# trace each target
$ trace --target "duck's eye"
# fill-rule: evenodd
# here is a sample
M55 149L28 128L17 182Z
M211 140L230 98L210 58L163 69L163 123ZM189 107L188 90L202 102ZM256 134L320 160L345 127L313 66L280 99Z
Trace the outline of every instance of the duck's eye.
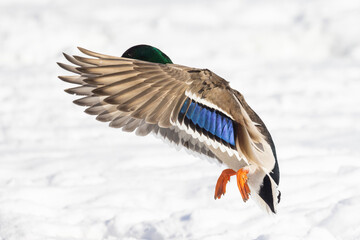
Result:
M278 197L277 195L278 203L280 203L281 197L281 193L282 192L278 191Z

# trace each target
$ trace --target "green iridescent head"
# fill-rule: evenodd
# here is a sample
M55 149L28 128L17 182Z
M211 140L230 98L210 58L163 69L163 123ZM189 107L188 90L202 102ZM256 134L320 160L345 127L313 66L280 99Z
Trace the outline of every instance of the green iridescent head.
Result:
M158 49L154 47L147 45L137 45L130 48L126 51L124 53L121 57L136 59L151 62L165 64L169 63L173 63L169 57L164 53Z

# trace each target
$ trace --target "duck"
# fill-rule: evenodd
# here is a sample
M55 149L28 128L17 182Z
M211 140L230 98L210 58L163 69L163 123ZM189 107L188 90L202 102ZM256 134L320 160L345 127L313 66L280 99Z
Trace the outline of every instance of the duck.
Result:
M85 113L95 116L100 122L109 122L109 127L120 128L126 132L135 132L136 135L145 136L151 133L156 135L178 148L185 148L189 152L212 160L225 166L216 183L214 195L215 200L221 198L226 192L226 186L232 176L236 177L237 186L244 202L248 201L250 197L265 211L271 214L277 213L277 208L282 194L278 190L280 174L274 142L268 130L262 120L248 104L240 92L230 87L229 82L207 69L189 67L173 63L167 55L157 48L149 45L142 44L131 47L119 57L99 53L78 47L83 56L63 54L69 64L57 63L61 67L74 75L58 76L63 81L77 85L64 91L80 97L72 102L78 105L86 107Z

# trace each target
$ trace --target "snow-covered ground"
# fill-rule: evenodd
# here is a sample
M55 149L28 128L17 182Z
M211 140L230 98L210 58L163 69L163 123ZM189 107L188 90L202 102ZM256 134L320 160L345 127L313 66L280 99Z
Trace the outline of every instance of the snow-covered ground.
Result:
M144 1L100 1L0 0L0 240L31 239L87 239L212 239L360 239L360 8L359 0L292 0L167 1L163 0ZM177 63L197 67L208 68L231 82L232 86L244 94L248 102L264 120L275 140L280 166L282 199L277 216L267 216L251 201L244 204L234 181L229 182L227 194L220 200L213 200L214 186L222 168L173 149L152 136L143 138L108 127L82 112L82 108L70 103L74 98L61 90L70 86L56 78L65 73L54 62L63 61L62 52L78 55L77 46L113 55L121 55L127 48L140 43L150 44L160 48Z

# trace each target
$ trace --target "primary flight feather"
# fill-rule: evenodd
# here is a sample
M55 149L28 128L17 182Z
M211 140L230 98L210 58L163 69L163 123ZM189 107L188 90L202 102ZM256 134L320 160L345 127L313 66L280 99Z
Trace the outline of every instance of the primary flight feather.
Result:
M200 69L174 64L168 56L155 47L144 45L138 45L129 49L120 57L96 53L82 48L78 49L87 56L71 56L64 54L65 58L74 65L58 63L61 68L76 74L69 76L58 76L61 80L78 85L65 91L82 97L74 101L75 104L88 107L85 112L92 115L97 115L96 119L105 122L110 122L110 127L119 128L129 132L136 131L137 135L144 136L150 133L160 135L163 139L185 148L192 152L215 160L226 165L229 169L224 170L218 179L215 190L215 199L220 199L226 191L226 185L232 175L236 175L239 190L244 201L248 200L250 195L265 211L276 213L277 205L280 200L280 194L278 190L279 178L279 170L274 143L266 127L259 117L248 105L241 94L230 87L228 82L207 69Z

